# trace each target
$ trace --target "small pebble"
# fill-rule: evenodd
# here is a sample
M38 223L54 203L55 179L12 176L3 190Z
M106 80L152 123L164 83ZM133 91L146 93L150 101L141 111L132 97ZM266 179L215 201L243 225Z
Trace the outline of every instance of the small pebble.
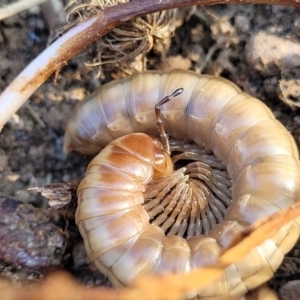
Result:
M274 35L268 34L264 32L259 32L250 39L246 46L246 56L248 63L258 70L266 74L277 74L282 70L286 70L294 68L300 66L300 44L292 41L288 39Z

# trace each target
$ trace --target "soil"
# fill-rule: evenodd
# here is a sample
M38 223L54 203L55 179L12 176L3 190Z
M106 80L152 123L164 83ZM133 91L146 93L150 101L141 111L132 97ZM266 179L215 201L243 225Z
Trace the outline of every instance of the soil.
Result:
M159 39L155 39L154 48L147 53L146 69L159 69L168 70L176 68L189 69L208 74L225 77L237 84L245 92L260 99L268 105L275 115L293 135L299 148L300 144L300 125L299 109L291 106L291 102L300 104L300 39L299 35L300 23L299 11L293 8L278 6L252 5L217 5L210 7L199 7L192 10L179 11L176 22L181 25L176 30L169 44ZM84 175L85 168L90 158L73 152L66 157L62 152L62 144L66 121L75 105L99 86L113 78L125 76L121 69L107 70L99 77L95 77L97 70L87 69L84 64L86 57L82 54L70 61L60 72L56 80L52 77L44 84L37 91L6 125L0 135L0 190L3 195L17 199L20 205L30 203L38 209L47 207L47 201L38 193L27 188L61 182L71 182L78 183ZM50 31L43 15L39 8L35 8L4 20L0 22L0 92L4 89L28 63L46 48ZM0 257L0 274L14 278L38 279L47 271L59 268L67 269L83 282L90 285L109 285L108 280L89 264L79 235L74 222L70 220L68 232L65 236L67 247L61 242L59 247L65 247L60 261L36 268L28 266L21 268L19 262L13 263ZM289 293L283 290L284 284L300 278L299 244L295 249L288 255L282 267L276 274L271 284L281 295L282 299ZM23 228L21 223L19 230Z

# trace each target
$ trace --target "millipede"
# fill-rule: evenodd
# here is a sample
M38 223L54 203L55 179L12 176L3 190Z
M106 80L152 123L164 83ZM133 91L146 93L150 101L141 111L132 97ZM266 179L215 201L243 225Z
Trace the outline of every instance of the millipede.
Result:
M287 207L297 201L300 191L300 172L298 150L293 138L264 103L241 91L236 85L225 79L183 70L174 70L170 72L149 71L135 74L124 79L113 81L99 88L76 107L67 124L64 140L65 153L75 150L85 154L97 154L88 166L86 174L78 188L78 207L76 213L76 222L83 237L88 256L100 271L109 277L114 286L125 285L136 277L148 273L182 273L215 262L222 249L228 245L235 235L260 218ZM188 298L198 295L202 299L237 299L269 280L280 265L285 255L295 244L299 236L299 218L287 224L273 237L254 249L241 261L228 267L221 278L202 291L191 291ZM157 125L158 116L154 109L158 102L168 95L173 99L161 106L159 116L170 139L170 155L162 143ZM182 92L174 94L180 87Z

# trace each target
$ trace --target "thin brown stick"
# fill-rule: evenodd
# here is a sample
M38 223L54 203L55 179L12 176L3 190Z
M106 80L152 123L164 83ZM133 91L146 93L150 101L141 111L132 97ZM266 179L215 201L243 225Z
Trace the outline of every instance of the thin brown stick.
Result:
M0 96L0 130L9 119L47 78L57 70L61 68L73 57L94 41L102 36L122 22L141 16L168 9L197 5L202 5L225 4L229 3L274 4L293 6L300 7L300 2L297 0L275 0L271 1L265 0L162 0L133 0L130 2L111 7L99 12L84 22L71 29L42 53L22 71Z

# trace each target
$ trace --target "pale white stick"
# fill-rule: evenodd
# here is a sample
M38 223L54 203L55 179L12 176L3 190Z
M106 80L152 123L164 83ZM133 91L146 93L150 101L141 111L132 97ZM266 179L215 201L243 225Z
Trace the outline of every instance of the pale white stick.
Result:
M58 40L55 42L43 52L22 71L17 77L3 92L0 96L0 132L4 125L9 119L23 104L44 81L59 67L56 63L56 59L60 57L67 43L73 39L72 43L74 43L74 39L81 33L86 31L90 27L98 20L98 16L95 16L70 30Z
M0 20L2 20L6 18L14 15L18 13L28 9L32 7L36 6L45 2L49 0L22 0L11 4L7 5L3 7L0 7Z
M85 47L103 35L123 21L142 14L144 10L157 11L161 7L160 0L145 1L133 0L131 2L111 7L104 11L98 11L94 16L71 29L37 57L28 65L0 95L0 131L10 118L36 90L40 85L44 82L56 71L60 69L63 65L67 64L67 61L78 53ZM166 5L167 3L172 0L166 0Z
M131 2L111 7L104 11L98 11L94 16L71 29L55 42L50 47L46 49L28 65L0 95L0 131L10 118L36 90L40 85L44 82L56 71L60 69L63 65L67 64L67 61L78 53L85 47L103 35L123 21L124 21L142 14L144 10L157 11L161 7L160 0L145 1L133 0ZM166 5L170 0L166 0ZM190 0L193 1L200 1L198 0Z

